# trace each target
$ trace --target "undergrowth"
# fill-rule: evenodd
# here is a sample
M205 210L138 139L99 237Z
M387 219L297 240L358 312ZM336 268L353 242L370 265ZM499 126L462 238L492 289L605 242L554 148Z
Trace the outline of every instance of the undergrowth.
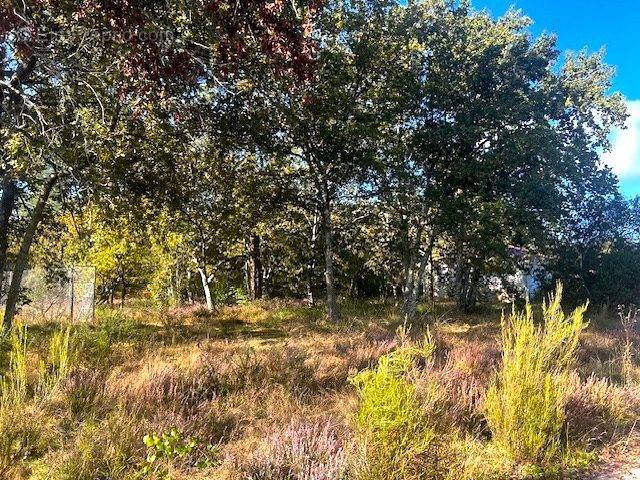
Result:
M637 335L628 327L626 333L585 330L584 307L565 316L560 308L561 288L543 308L541 321L534 319L533 305L504 317L500 329L495 316L445 319L427 329L422 323L393 332L398 318L387 305L360 309L353 303L354 316L339 326L316 320L314 310L291 302L257 302L220 310L214 317L195 308L171 310L172 321L163 321L159 312L104 311L94 324L56 327L36 325L14 329L3 345L4 361L0 395L0 478L11 480L138 480L142 478L250 480L463 480L579 477L597 459L599 450L627 437L640 417L640 389L635 379Z
M361 479L372 480L420 478L425 476L419 458L427 452L436 434L432 427L433 423L419 403L415 385L411 378L416 362L420 359L425 362L430 362L435 351L435 344L428 333L424 340L416 346L406 342L389 354L381 356L376 367L361 371L351 379L359 399L357 418L357 429L360 441L364 451L364 463L358 475ZM406 339L406 332L401 332L401 339Z
M538 325L534 322L532 306L528 302L523 312L512 311L511 315L502 319L502 337L503 359L502 366L487 393L485 406L486 418L492 434L492 439L514 460L521 463L546 464L560 454L563 426L565 422L565 398L567 393L569 369L574 361L580 335L587 325L584 319L586 305L578 308L567 317L561 309L562 287L558 285L556 292L543 306L543 323Z

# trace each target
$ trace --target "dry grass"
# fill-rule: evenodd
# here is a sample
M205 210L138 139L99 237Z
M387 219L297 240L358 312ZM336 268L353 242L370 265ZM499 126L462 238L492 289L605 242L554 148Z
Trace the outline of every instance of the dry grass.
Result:
M14 436L18 443L10 446L11 467L3 474L9 479L130 479L170 477L174 479L229 479L358 480L366 470L357 428L358 396L349 379L359 371L376 366L379 358L399 348L395 332L401 319L392 305L375 303L347 304L341 325L326 324L320 307L310 308L298 302L263 302L223 308L213 314L194 307L160 312L139 304L123 310L102 310L94 325L74 326L71 343L76 354L61 386L44 400L33 397L39 363L49 355L50 339L59 329L55 324L31 324L27 357L28 399L0 419L1 434ZM448 305L438 305L429 322L436 351L431 362L416 361L406 379L414 384L421 418L428 418L435 437L418 459L423 468L421 478L524 478L532 472L523 472L494 447L484 414L484 397L501 362L499 309L494 309L477 316L457 316ZM585 457L571 452L596 451L626 437L640 415L640 386L621 383L620 332L591 329L583 334L566 401L566 459L555 467L566 473ZM181 440L159 451L147 448L142 437L155 434L158 439L175 429ZM424 337L424 324L414 325L405 341L410 344ZM8 365L9 349L2 347L3 365Z

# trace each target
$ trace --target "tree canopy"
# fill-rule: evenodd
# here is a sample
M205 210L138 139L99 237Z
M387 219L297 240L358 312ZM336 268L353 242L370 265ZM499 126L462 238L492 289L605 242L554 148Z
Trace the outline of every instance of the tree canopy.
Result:
M415 318L420 297L434 293L436 279L463 310L472 310L485 296L492 278L504 278L522 268L523 256L545 265L542 285L559 278L577 282L585 297L635 263L638 254L637 203L621 198L615 176L600 160L613 128L623 126L626 116L622 95L611 92L613 69L604 63L603 52L560 55L554 36L530 34L530 20L514 10L496 19L464 2L426 0L405 5L388 0L306 2L270 1L42 1L0 3L0 36L3 42L0 123L3 146L0 224L0 270L13 269L4 322L9 325L16 309L22 270L43 259L30 253L33 243L66 245L57 261L99 264L105 291L146 290L163 302L203 298L209 308L228 298L292 295L315 301L324 292L330 320L339 319L339 295L401 296L407 318ZM626 302L640 291L637 280L614 280L626 286L616 295L603 295L602 302ZM77 226L51 234L61 224Z

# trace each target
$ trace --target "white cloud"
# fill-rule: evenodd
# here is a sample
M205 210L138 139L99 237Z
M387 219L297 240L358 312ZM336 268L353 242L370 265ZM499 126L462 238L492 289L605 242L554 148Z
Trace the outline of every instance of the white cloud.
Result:
M640 100L626 101L629 117L626 124L626 129L619 129L613 132L612 139L612 149L604 154L602 158L606 164L610 166L615 174L621 179L636 177L640 176Z

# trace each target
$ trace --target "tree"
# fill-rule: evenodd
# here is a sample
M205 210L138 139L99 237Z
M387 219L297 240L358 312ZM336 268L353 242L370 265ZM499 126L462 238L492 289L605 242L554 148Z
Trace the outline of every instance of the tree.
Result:
M548 290L553 280L562 280L568 287L568 300L576 304L589 299L594 305L613 305L634 303L640 293L638 262L640 252L637 235L635 234L637 209L637 199L628 201L615 194L600 197L590 196L583 197L569 214L565 215L560 229L556 231L555 241L547 263L548 277L544 283Z
M38 0L30 3L6 1L0 4L0 34L3 49L0 58L3 74L0 84L0 122L4 144L28 139L40 153L40 160L45 159L46 168L32 168L33 159L3 157L0 167L2 191L0 221L3 227L0 237L0 271L5 270L7 241L15 206L16 190L33 195L35 184L46 178L16 260L4 318L5 329L10 327L15 311L17 295L31 245L52 190L61 182L69 185L84 176L84 180L94 179L93 175L83 175L89 166L96 163L103 166L95 151L85 151L86 144L96 145L93 131L88 140L77 127L80 115L101 119L100 140L113 133L123 119L148 115L147 104L161 105L191 97L205 79L210 83L218 82L261 58L278 70L304 74L309 64L305 36L314 8L303 3L297 10L288 3L247 2L237 9L224 2L131 2L127 0L84 2ZM119 165L111 173L123 173Z
M268 98L276 98L274 128L271 142L282 152L293 156L301 168L300 173L306 176L315 199L314 212L320 216L323 232L327 317L332 321L339 319L335 265L334 224L334 210L343 189L369 168L375 157L377 148L376 141L384 124L384 110L380 95L386 72L383 55L388 13L398 7L394 2L374 1L351 4L337 1L327 3L319 18L315 35L319 46L315 61L314 76L297 88L280 88L277 92L270 91Z
M423 56L407 54L406 63L419 72L412 86L403 90L410 95L399 116L384 160L381 193L396 216L404 251L405 311L410 317L415 315L415 298L436 238L440 235L449 246L448 264L456 269L455 287L458 304L463 311L473 308L479 296L479 284L487 274L510 268L509 252L512 245L544 250L546 233L576 197L571 191L589 192L610 191L614 186L611 175L599 167L598 149L607 148L607 132L624 120L624 107L619 95L608 95L612 71L602 63L602 54L570 56L558 74L552 68L557 59L554 38L544 36L534 40L527 31L529 20L512 11L499 20L471 11L467 5L453 6L444 1L407 8L411 47Z

